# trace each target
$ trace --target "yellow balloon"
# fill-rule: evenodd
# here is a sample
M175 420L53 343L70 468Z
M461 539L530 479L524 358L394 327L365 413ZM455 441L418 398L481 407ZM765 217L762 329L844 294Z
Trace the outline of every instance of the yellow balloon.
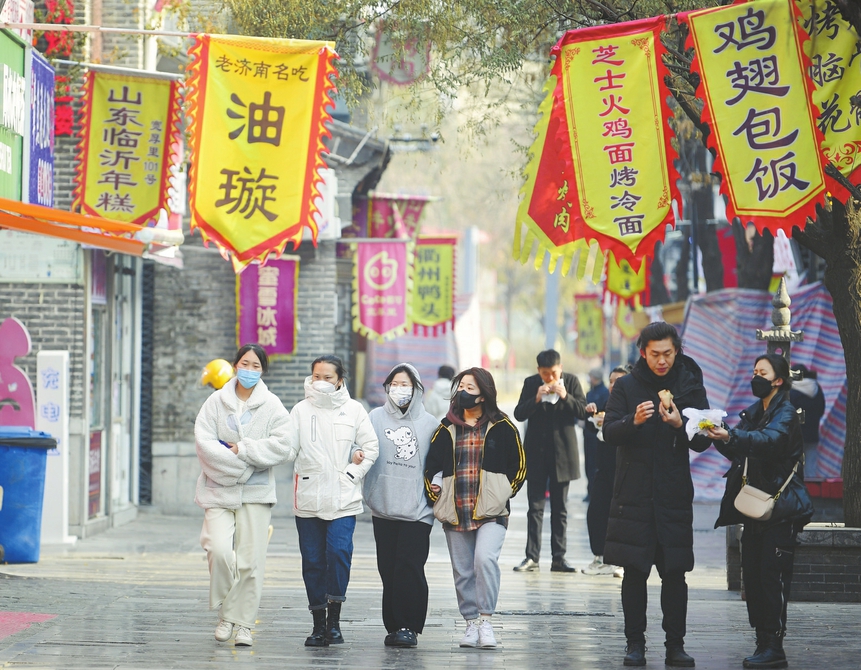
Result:
M208 363L203 369L201 377L201 385L209 385L216 389L222 388L234 375L234 370L232 365L225 359L214 359Z

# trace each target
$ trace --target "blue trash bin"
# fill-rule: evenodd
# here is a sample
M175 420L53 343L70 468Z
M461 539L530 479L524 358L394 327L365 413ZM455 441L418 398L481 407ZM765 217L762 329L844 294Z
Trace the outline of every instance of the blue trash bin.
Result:
M33 563L39 561L42 508L45 480L47 451L56 447L57 441L47 433L36 431L28 427L0 427L0 563Z

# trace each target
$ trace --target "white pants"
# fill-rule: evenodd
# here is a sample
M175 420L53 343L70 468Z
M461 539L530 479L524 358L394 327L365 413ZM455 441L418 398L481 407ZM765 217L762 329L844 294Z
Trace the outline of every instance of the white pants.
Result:
M221 608L221 618L234 624L250 628L254 626L262 594L265 561L268 543L268 529L271 519L271 505L246 503L236 510L216 508L206 509L200 540L201 545L207 554L210 574L210 608L215 609Z
M480 614L493 614L497 603L501 575L498 561L507 529L494 521L482 525L475 531L459 531L446 529L445 534L450 554L460 614L467 620L477 619Z

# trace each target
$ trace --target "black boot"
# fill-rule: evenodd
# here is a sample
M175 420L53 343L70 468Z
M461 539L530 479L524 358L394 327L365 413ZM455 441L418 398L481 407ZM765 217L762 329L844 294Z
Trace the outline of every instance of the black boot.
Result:
M764 649L766 636L766 631L761 628L756 628L755 638L756 644L754 653L750 656L745 658L744 661L747 661L761 653Z
M760 652L743 660L743 667L748 668L773 669L788 668L788 663L783 648L783 631L779 631L775 633L763 631L760 637L762 644L762 648Z
M645 653L646 649L644 642L629 642L626 648L627 655L625 655L623 664L626 666L642 666L646 665Z
M334 602L330 601L328 604L328 615L326 625L326 639L329 644L341 644L345 641L340 630L340 622L341 602Z
M312 610L313 622L313 629L312 633L305 641L305 646L312 647L319 647L328 646L329 643L326 637L326 609L316 609Z
M695 659L685 652L683 644L678 643L666 644L666 652L665 665L673 667L695 667Z

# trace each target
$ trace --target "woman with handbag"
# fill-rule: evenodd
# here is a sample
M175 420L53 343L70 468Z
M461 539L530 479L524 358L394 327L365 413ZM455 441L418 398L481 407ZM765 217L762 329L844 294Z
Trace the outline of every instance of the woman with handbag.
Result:
M509 501L524 484L526 473L526 461L518 430L505 413L498 408L496 388L492 375L483 368L468 368L453 378L452 387L456 389L449 411L433 435L425 466L425 491L434 511L434 516L442 522L451 559L459 610L467 623L466 632L460 642L461 647L495 648L496 644L491 618L496 606L500 583L499 557L507 529L510 510Z
M756 651L742 662L745 668L784 668L788 666L783 648L797 534L811 518L813 510L804 482L803 439L798 415L789 398L791 382L788 361L778 354L766 354L756 358L751 383L752 392L759 400L742 412L739 424L729 431L725 426L711 428L708 432L719 452L734 462L727 474L727 487L715 527L743 523L744 529L741 541L742 567L750 625L756 630Z

